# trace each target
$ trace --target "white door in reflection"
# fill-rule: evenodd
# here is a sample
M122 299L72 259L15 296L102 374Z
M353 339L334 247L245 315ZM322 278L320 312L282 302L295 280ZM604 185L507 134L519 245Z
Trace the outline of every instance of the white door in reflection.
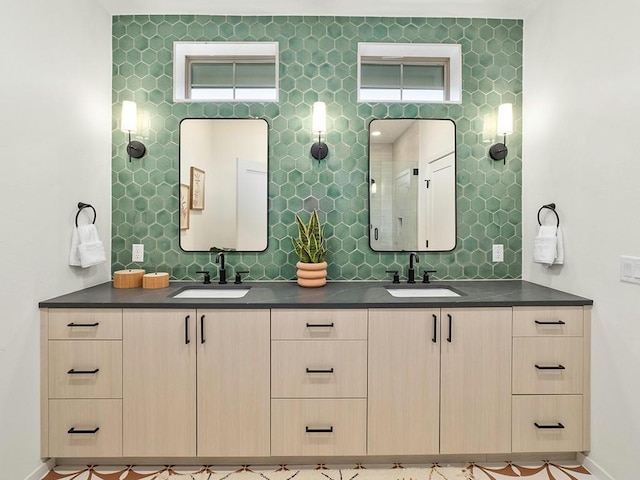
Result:
M267 230L268 215L267 210L267 167L265 163L247 160L237 159L237 202L237 223L236 228L238 250L259 251L265 249L264 240L260 235Z

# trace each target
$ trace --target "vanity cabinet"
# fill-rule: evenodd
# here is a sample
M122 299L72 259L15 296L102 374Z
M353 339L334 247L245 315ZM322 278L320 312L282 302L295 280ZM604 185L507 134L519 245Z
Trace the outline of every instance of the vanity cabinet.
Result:
M42 449L44 457L115 457L122 456L122 310L102 309L52 309L42 312L42 389Z
M271 454L275 456L346 455L363 455L367 453L366 442L367 430L367 309L344 310L322 309L317 310L283 309L273 309L272 314L271 348L272 352L271 375Z
M568 452L589 450L589 406L590 310L582 307L513 307L513 452Z
M255 308L124 308L42 308L41 313L41 372L42 456L86 458L264 458L386 457L432 455L532 454L588 451L590 434L590 306L537 306L429 308L424 304L417 308Z
M269 456L270 397L269 392L269 310L218 310L130 309L124 311L124 333L123 452L125 456L180 457L209 456Z
M372 455L407 454L453 454L507 452L511 449L511 308L470 308L464 309L374 309L369 311L369 338L368 453Z

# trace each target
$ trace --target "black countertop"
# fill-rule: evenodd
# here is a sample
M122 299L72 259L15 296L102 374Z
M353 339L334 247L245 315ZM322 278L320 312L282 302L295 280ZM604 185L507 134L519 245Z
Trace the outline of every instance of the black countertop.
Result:
M389 282L329 282L323 288L301 288L294 282L247 282L240 285L229 284L221 285L214 283L210 285L194 282L171 282L168 288L154 289L115 289L110 282L40 302L38 307L45 308L342 308L453 307L568 306L592 305L592 300L521 280L481 280L477 281L437 281L427 285L419 283L393 285ZM243 297L234 299L173 298L174 295L186 288L235 289L240 288L249 288L249 292ZM429 288L448 286L460 293L459 297L397 298L387 292L384 287L415 288Z

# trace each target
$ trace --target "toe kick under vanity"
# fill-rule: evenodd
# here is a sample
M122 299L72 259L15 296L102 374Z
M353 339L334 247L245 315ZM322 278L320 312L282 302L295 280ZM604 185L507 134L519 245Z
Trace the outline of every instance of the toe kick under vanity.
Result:
M273 463L289 459L322 462L350 459L463 458L506 458L587 452L590 446L590 330L591 300L522 281L446 281L459 297L397 298L385 291L385 284L372 282L336 282L317 289L304 289L293 283L247 283L248 293L241 298L173 298L180 290L205 286L175 281L166 289L115 289L107 283L41 302L41 380L42 456L62 463L82 459L146 462L245 459L250 462Z

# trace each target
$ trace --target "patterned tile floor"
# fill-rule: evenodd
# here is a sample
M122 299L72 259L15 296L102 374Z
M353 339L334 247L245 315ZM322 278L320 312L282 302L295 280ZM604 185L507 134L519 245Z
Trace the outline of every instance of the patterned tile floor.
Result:
M165 479L224 480L294 480L304 480L307 475L297 475L302 472L322 471L321 479L330 480L356 480L359 471L376 468L377 476L360 475L361 479L392 480L512 480L516 478L525 478L529 480L595 480L583 466L548 462L541 462L536 464L523 464L511 463L482 465L473 463L459 466L421 465L413 465L367 466L358 464L351 468L327 466L323 464L303 467L290 465L281 465L277 467L249 466L234 467L198 466L191 467L181 466L57 466L46 475L41 480L161 480Z

